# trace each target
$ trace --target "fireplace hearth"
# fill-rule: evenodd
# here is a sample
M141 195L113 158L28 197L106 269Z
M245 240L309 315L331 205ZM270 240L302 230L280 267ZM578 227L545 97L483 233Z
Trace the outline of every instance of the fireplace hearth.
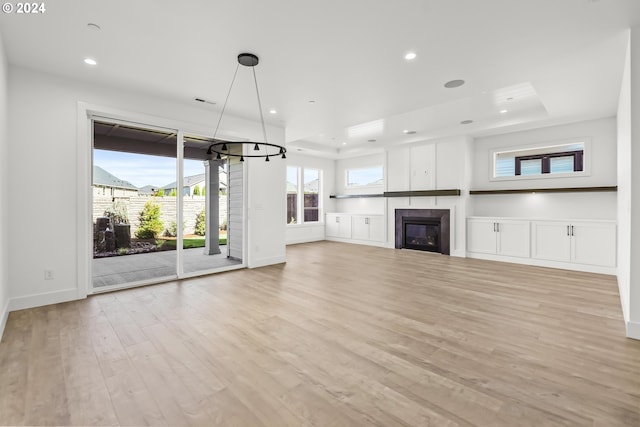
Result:
M449 255L450 251L450 211L443 209L396 209L395 213L396 225L395 247L399 249L406 248L439 253Z

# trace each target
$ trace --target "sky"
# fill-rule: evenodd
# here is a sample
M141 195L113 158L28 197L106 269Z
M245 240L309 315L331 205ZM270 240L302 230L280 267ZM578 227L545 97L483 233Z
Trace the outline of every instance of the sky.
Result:
M118 178L128 181L135 186L139 188L147 185L151 185L155 187L162 187L176 181L176 159L165 157L102 150L94 149L94 164L102 168ZM205 171L203 162L194 160L184 160L184 176L190 176L204 173Z

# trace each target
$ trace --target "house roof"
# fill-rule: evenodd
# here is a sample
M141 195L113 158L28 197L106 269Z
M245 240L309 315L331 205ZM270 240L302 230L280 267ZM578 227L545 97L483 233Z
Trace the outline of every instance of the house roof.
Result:
M121 179L115 176L99 166L95 165L93 167L93 185L98 186L118 188L133 190L137 190L139 189L129 182Z
M195 175L184 177L183 182L183 187L192 187L196 185L200 185L204 183L205 179L205 174L199 174ZM167 189L173 189L177 187L177 181L173 181L173 182L160 188Z
M141 187L138 189L140 194L146 195L150 194L154 194L160 187L151 185L146 185L142 187Z

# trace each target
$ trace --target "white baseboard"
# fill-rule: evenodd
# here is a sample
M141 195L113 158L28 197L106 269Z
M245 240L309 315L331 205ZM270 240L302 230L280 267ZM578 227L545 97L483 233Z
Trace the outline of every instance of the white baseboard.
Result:
M635 340L640 340L640 322L627 321L626 324L626 334L628 338L637 339Z
M253 269L251 268L256 268L271 265L283 263L287 262L286 261L286 255L284 256L280 256L267 258L263 258L255 260L249 262L248 268Z
M67 289L53 292L34 294L16 298L11 298L8 303L9 311L13 311L37 307L64 302L82 299L78 297L78 292L77 288Z
M8 318L9 312L9 307L10 299L6 302L5 306L0 314L0 341L1 341Z
M362 245L373 246L387 248L388 246L387 242L381 242L365 240L351 239L340 238L334 237L327 237L323 240L338 242L342 243L357 244Z
M325 238L321 236L320 237L312 238L304 238L287 240L285 245L299 244L303 243L307 243L326 240L325 239Z
M612 275L617 275L617 268L613 267L606 267L571 263L552 261L533 259L535 258L524 258L487 254L467 252L466 256L469 258L481 259L502 262L521 264L535 266L561 269L585 272Z

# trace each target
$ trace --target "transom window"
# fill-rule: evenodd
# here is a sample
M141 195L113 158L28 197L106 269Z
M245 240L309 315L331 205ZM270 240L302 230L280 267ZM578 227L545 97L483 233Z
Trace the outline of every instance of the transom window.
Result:
M353 169L346 169L346 187L349 188L365 187L378 186L382 186L384 177L383 172L383 166L373 166L373 167Z
M551 175L568 176L585 172L586 168L585 160L588 142L580 141L555 145L544 145L511 150L493 150L492 155L493 179L511 179L526 178L547 177Z

